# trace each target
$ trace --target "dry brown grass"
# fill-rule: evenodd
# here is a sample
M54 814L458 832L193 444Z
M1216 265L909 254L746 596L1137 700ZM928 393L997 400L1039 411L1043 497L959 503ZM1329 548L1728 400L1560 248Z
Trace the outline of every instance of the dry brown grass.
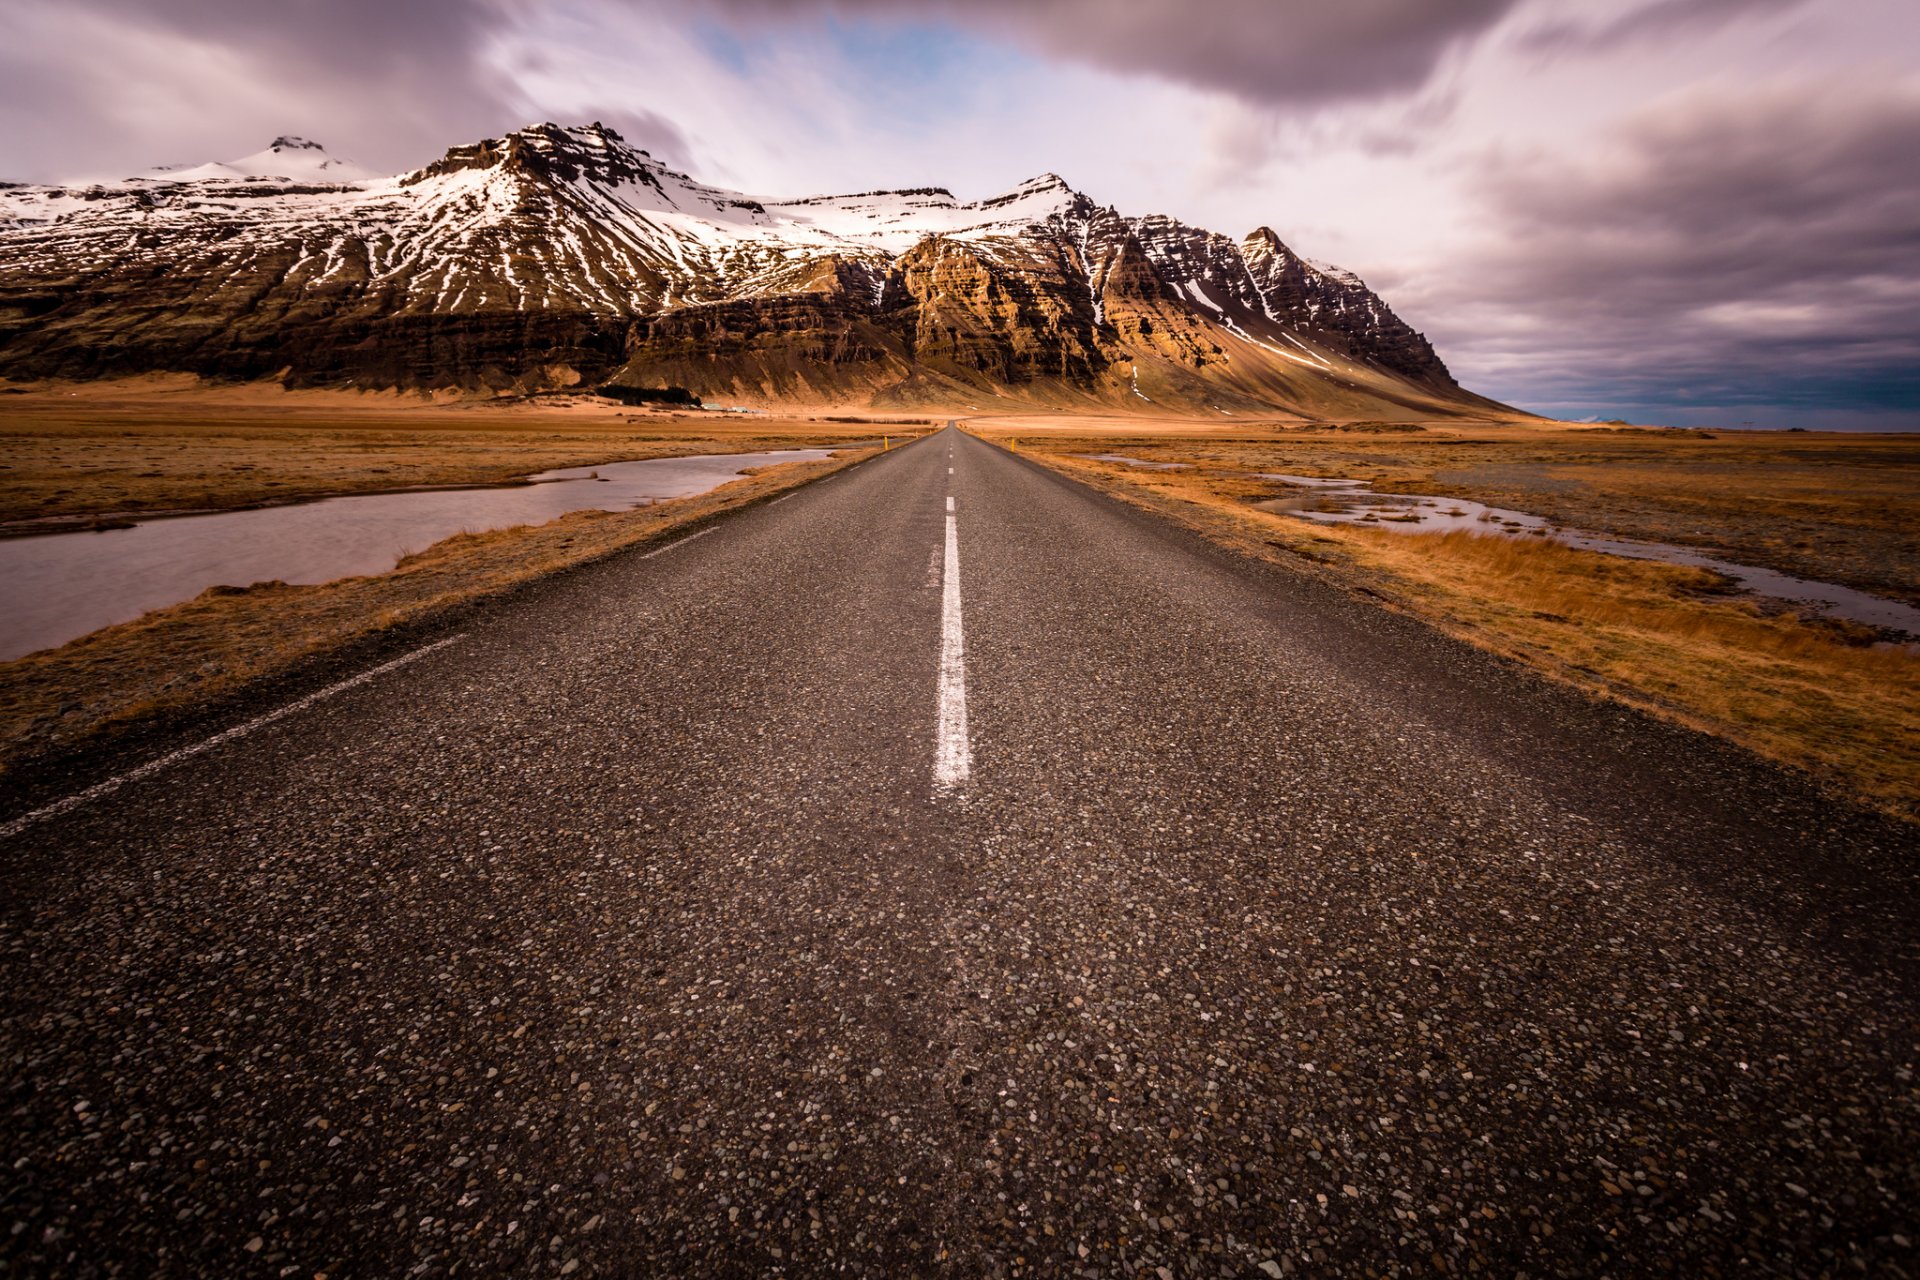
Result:
M1389 602L1477 645L1513 657L1590 692L1621 699L1741 743L1762 754L1807 770L1854 796L1911 819L1920 816L1920 655L1908 648L1874 647L1866 630L1760 610L1752 601L1727 595L1717 577L1705 571L1586 552L1548 541L1317 525L1253 508L1251 501L1273 492L1272 485L1225 467L1213 446L1201 451L1181 441L1150 456L1201 463L1192 471L1151 472L1076 458L1064 449L1024 450L1051 466L1190 525L1246 553L1307 568L1343 584L1365 586Z
M1352 529L1361 561L1392 576L1456 628L1516 657L1596 679L1611 693L1625 693L1696 725L1726 734L1773 758L1845 779L1854 790L1912 815L1920 810L1920 656L1908 649L1870 646L1870 631L1760 613L1751 602L1711 598L1717 579L1703 571L1576 550L1553 542L1512 540L1466 533L1428 534Z
M136 513L224 509L385 490L502 483L542 470L649 457L844 444L883 433L918 434L932 428L806 418L641 411L588 398L554 397L515 406L331 393L288 394L256 388L230 394L144 383L114 392L112 385L46 389L0 396L0 524L53 524Z
M1467 498L1533 513L1563 524L1617 536L1687 545L1733 561L1829 581L1920 604L1920 436L1831 433L1618 431L1539 424L1428 424L1418 433L1378 435L1333 429L1239 426L1145 432L1105 420L1024 418L970 424L982 434L1036 453L1121 452L1144 458L1192 462L1216 479L1262 471L1362 479L1384 492L1415 492Z
M246 589L214 588L190 601L0 666L0 769L100 741L133 722L196 707L298 669L321 656L395 628L429 621L476 600L649 540L852 464L873 451L858 449L825 461L769 467L698 497L621 512L578 512L546 525L456 536L406 558L393 572L306 587L269 583Z

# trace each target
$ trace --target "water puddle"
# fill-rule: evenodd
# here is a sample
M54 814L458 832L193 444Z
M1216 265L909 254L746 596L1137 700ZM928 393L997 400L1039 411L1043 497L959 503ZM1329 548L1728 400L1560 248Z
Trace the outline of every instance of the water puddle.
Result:
M1841 618L1902 633L1920 640L1920 608L1846 587L1720 560L1678 545L1609 537L1560 526L1533 514L1460 499L1423 495L1374 493L1365 481L1260 473L1261 477L1312 491L1259 504L1263 508L1326 524L1364 524L1411 532L1467 532L1517 538L1548 538L1567 546L1626 557L1702 568L1726 577L1747 592L1815 608Z
M1366 490L1368 482L1351 479L1299 476L1282 473L1257 473L1259 478L1279 480L1297 487L1335 489Z
M1139 459L1117 454L1081 454L1076 456L1093 460L1119 463L1139 468L1155 470L1166 470L1189 469L1193 464L1178 462L1162 462Z
M56 646L103 627L193 598L209 587L270 581L309 584L390 571L402 557L455 534L541 524L578 510L625 510L652 502L699 495L739 477L748 468L828 458L830 450L797 450L652 459L547 471L530 477L532 483L501 487L359 495L270 508L150 520L125 529L0 538L0 661Z

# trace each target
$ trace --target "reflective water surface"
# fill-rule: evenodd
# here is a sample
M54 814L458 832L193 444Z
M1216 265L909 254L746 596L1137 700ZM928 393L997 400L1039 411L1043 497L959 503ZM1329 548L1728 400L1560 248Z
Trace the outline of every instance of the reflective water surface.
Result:
M1120 463L1144 469L1163 470L1188 469L1193 464L1181 462L1164 462L1139 459L1117 454L1082 454L1078 456L1092 460Z
M61 533L0 539L0 661L61 644L99 628L195 597L208 587L278 580L301 585L388 571L404 556L455 534L543 523L578 509L623 510L654 501L693 496L735 479L748 468L827 458L830 450L799 450L654 459L548 471L513 486L351 496L256 510L156 519L126 529Z
M1508 537L1544 537L1577 548L1628 557L1703 568L1722 575L1755 594L1812 606L1855 622L1896 630L1920 640L1920 608L1843 586L1717 559L1695 550L1671 544L1609 537L1564 527L1532 514L1449 497L1373 493L1364 481L1265 473L1261 476L1312 491L1260 505L1316 522L1340 524L1376 524L1385 528L1421 532L1465 531Z

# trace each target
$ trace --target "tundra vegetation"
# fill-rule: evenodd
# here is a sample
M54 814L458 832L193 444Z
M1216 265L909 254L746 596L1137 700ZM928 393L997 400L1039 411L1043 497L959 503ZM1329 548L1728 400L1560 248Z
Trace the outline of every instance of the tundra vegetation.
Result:
M1725 579L1705 570L1574 549L1546 538L1315 523L1263 505L1298 491L1261 473L1365 480L1375 491L1451 496L1530 512L1571 528L1698 549L1720 559L1837 583L1905 602L1920 603L1920 436L1725 432L1430 423L1418 430L1368 431L1363 424L1132 424L1033 417L982 420L973 429L1039 462L1194 527L1247 554L1320 574L1575 686L1735 740L1764 755L1809 770L1841 791L1909 818L1920 815L1920 646L1856 625L1732 591ZM1152 470L1084 456L1104 453L1186 466Z

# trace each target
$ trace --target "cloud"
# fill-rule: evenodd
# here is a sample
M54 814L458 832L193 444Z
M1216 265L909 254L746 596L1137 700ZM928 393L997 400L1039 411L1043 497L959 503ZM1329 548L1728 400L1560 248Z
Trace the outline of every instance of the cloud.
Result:
M252 152L280 132L310 133L340 149L339 135L351 136L356 160L394 169L422 162L460 138L513 124L504 87L490 76L485 55L493 35L519 0L330 0L326 3L257 4L246 0L70 0L59 6L11 6L0 40L0 122L4 122L6 177L29 177L116 176L140 171L160 161L195 162Z
M1308 106L1415 92L1427 83L1450 50L1484 35L1513 8L1517 0L1340 0L1212 0L1198 4L1185 0L978 0L716 0L701 11L729 13L735 22L761 23L824 15L920 23L936 20L1013 42L1043 54L1118 72L1146 74L1263 103Z
M1607 18L1588 20L1558 18L1532 25L1520 37L1520 44L1535 51L1553 53L1575 51L1589 55L1647 41L1691 37L1719 28L1773 15L1803 6L1808 0L1652 0Z
M1479 191L1485 236L1417 301L1470 381L1476 373L1504 394L1539 404L1630 403L1731 412L1741 406L1785 406L1797 414L1865 406L1920 417L1920 167L1920 83L1838 88L1823 83L1775 82L1695 94L1659 103L1584 154L1497 155L1483 163Z

